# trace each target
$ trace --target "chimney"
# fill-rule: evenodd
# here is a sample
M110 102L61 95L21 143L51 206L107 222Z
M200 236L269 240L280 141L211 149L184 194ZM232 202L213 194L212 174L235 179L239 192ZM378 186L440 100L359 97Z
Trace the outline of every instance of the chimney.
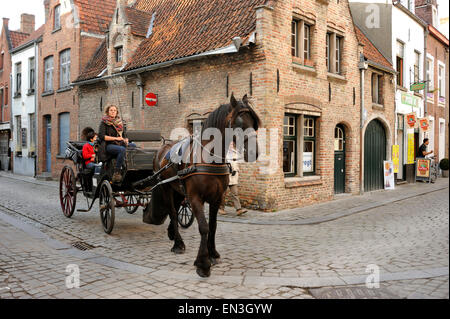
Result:
M35 16L30 14L22 14L21 17L21 22L20 31L27 34L30 34L35 31Z
M9 22L9 18L3 18L3 27L6 29L8 29Z
M50 0L44 0L44 4L45 12L45 21L46 23L49 17L50 7Z

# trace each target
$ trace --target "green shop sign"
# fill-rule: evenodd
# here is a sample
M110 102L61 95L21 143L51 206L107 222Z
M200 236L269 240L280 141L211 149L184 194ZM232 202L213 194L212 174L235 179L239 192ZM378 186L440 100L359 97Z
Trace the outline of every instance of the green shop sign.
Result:
M426 86L426 82L417 82L419 83L415 83L410 86L410 90L413 91L417 91L424 90Z
M414 107L419 108L419 98L407 93L401 93L401 103L407 105Z

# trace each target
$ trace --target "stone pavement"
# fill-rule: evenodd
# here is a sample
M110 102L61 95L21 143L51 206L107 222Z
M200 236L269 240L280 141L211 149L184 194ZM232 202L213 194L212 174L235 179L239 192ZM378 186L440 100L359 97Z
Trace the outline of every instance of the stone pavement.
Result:
M368 265L375 264L380 268L381 289L399 298L448 298L448 179L441 179L435 184L421 184L400 186L397 193L376 192L285 212L260 214L271 218L267 224L248 224L250 220L266 221L265 217L254 218L251 212L239 218L225 217L239 222L218 221L217 247L222 256L221 263L213 268L211 278L203 279L198 277L192 264L197 253L199 238L196 224L181 232L187 248L184 255L175 255L170 252L172 243L167 239L166 227L141 224L141 209L134 215L127 214L122 210L116 210L116 225L111 237L103 233L96 208L92 213L75 213L71 219L65 218L60 211L57 184L0 173L0 298L270 298L320 298L313 289L362 286L366 282ZM347 216L317 224L299 225L292 222L315 217L314 210L329 215L345 205L356 205L350 201L366 201L374 206ZM77 289L66 289L66 267L71 264L79 265L81 286ZM88 244L91 249L84 251L74 248L73 244L80 241ZM79 196L77 206L83 209L86 204ZM396 201L386 203L386 195ZM281 225L276 217L289 223Z

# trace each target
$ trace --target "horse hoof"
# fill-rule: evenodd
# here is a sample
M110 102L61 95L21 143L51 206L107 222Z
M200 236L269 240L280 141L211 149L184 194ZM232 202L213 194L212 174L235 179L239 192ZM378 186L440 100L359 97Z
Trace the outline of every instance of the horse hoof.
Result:
M170 250L176 254L183 254L185 252L185 248L183 247L174 247Z
M201 268L197 267L196 270L197 274L201 277L204 278L209 277L211 272L210 273L210 269L205 270Z
M220 258L215 258L211 257L210 259L211 263L211 265L216 265L220 263Z

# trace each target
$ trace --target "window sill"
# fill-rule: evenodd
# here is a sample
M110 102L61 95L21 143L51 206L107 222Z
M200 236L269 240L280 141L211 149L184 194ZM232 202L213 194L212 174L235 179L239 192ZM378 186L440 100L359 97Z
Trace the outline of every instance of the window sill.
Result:
M379 110L384 110L384 105L375 103L372 103L372 109Z
M22 153L20 152L16 152L15 155L15 157L22 157Z
M55 29L50 33L53 34L61 30L61 27L60 27L56 29Z
M71 88L73 87L67 86L69 87L64 87L57 90L56 92L59 93L65 92L73 89Z
M30 96L35 94L35 90L33 89L29 89L27 93L27 96Z
M56 159L66 159L66 156L64 155L56 155Z
M414 92L414 95L421 98L425 98L424 97L422 94Z
M41 96L43 97L53 95L54 93L53 89L52 91L43 92Z
M309 74L317 76L317 70L313 67L307 66L294 62L292 62L292 66L295 71L303 73L309 73Z
M15 99L20 98L21 97L21 93L15 93L13 97Z
M294 177L286 177L284 178L285 188L291 188L302 187L318 185L324 184L321 178L321 176L313 175L315 176Z
M401 86L397 86L397 89L405 92L409 92L408 91L405 87Z
M341 75L328 72L327 75L328 80L336 80L340 81L347 82L347 81L346 77Z

